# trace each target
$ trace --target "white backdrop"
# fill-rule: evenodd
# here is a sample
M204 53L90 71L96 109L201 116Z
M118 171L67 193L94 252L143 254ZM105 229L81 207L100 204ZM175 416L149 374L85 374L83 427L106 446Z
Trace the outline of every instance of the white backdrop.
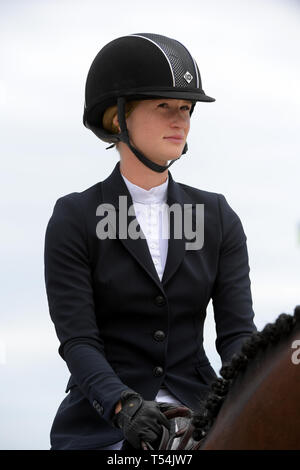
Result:
M64 397L64 388L69 375L65 364L57 354L58 342L48 311L43 274L44 233L56 200L67 193L83 190L108 176L119 158L114 150L106 151L104 144L82 125L85 79L94 55L110 40L129 33L152 32L175 38L186 45L198 62L205 92L216 98L216 102L197 104L192 119L188 154L173 165L171 171L174 179L199 188L224 194L232 208L239 214L247 235L256 326L260 329L283 312L292 313L295 305L300 303L300 210L299 206L300 106L299 72L300 2L295 0L166 0L105 2L101 0L1 0L0 7L1 200L1 246L0 403L0 449L48 449L50 427L59 403ZM212 309L210 305L205 330L205 348L214 368L219 372L220 362L214 346L215 334Z

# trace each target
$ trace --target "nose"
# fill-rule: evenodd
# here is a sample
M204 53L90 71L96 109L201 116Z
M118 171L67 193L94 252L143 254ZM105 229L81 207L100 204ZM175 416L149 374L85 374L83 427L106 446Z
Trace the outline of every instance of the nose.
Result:
M179 109L175 111L174 110L171 121L171 127L178 128L189 129L190 123L190 114Z

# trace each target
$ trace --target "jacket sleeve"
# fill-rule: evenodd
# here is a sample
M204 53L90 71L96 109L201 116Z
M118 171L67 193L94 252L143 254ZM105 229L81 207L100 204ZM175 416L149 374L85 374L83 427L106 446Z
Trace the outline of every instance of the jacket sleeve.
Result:
M46 230L45 241L45 281L50 315L55 327L58 338L60 342L59 353L66 363L76 383L89 401L104 418L109 421L113 413L114 406L117 402L122 391L129 388L121 381L105 358L104 346L95 316L91 269L89 261L88 243L85 225L85 218L76 193L58 199Z
M218 195L221 227L221 243L217 277L215 281L212 298L217 333L216 348L221 358L223 364L230 361L234 353L240 352L241 347L245 339L253 333L256 329L253 321L254 315L252 304L251 286L249 272L248 254L245 234L240 220L236 213L231 209L223 195Z

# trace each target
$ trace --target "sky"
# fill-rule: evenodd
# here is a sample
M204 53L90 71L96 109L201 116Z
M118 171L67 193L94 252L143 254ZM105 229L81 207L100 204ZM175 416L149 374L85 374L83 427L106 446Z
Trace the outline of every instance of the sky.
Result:
M0 176L1 244L0 376L1 384L0 407L0 449L50 449L49 432L56 411L63 398L69 371L57 351L59 344L49 314L44 282L43 250L45 230L56 200L65 194L86 189L109 176L119 158L115 150L106 151L104 143L82 125L85 79L93 58L106 43L120 36L132 33L151 32L176 38L188 48L198 63L205 92L217 100L213 103L199 103L193 113L189 138L189 152L171 167L171 173L175 180L198 188L223 194L241 219L247 238L255 322L258 330L282 313L291 313L300 302L300 207L299 203L300 145L300 97L299 78L300 2L295 0L200 0L126 1L105 2L101 0L2 0L0 4L0 133L1 172ZM215 331L212 308L209 304L205 329L205 349L217 374L220 367L220 360L215 350Z

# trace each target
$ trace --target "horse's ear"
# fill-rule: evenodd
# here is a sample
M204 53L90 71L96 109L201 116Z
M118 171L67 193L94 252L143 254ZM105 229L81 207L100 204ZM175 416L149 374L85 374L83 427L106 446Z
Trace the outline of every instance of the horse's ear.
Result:
M300 305L298 305L295 307L294 314L296 322L300 322Z

